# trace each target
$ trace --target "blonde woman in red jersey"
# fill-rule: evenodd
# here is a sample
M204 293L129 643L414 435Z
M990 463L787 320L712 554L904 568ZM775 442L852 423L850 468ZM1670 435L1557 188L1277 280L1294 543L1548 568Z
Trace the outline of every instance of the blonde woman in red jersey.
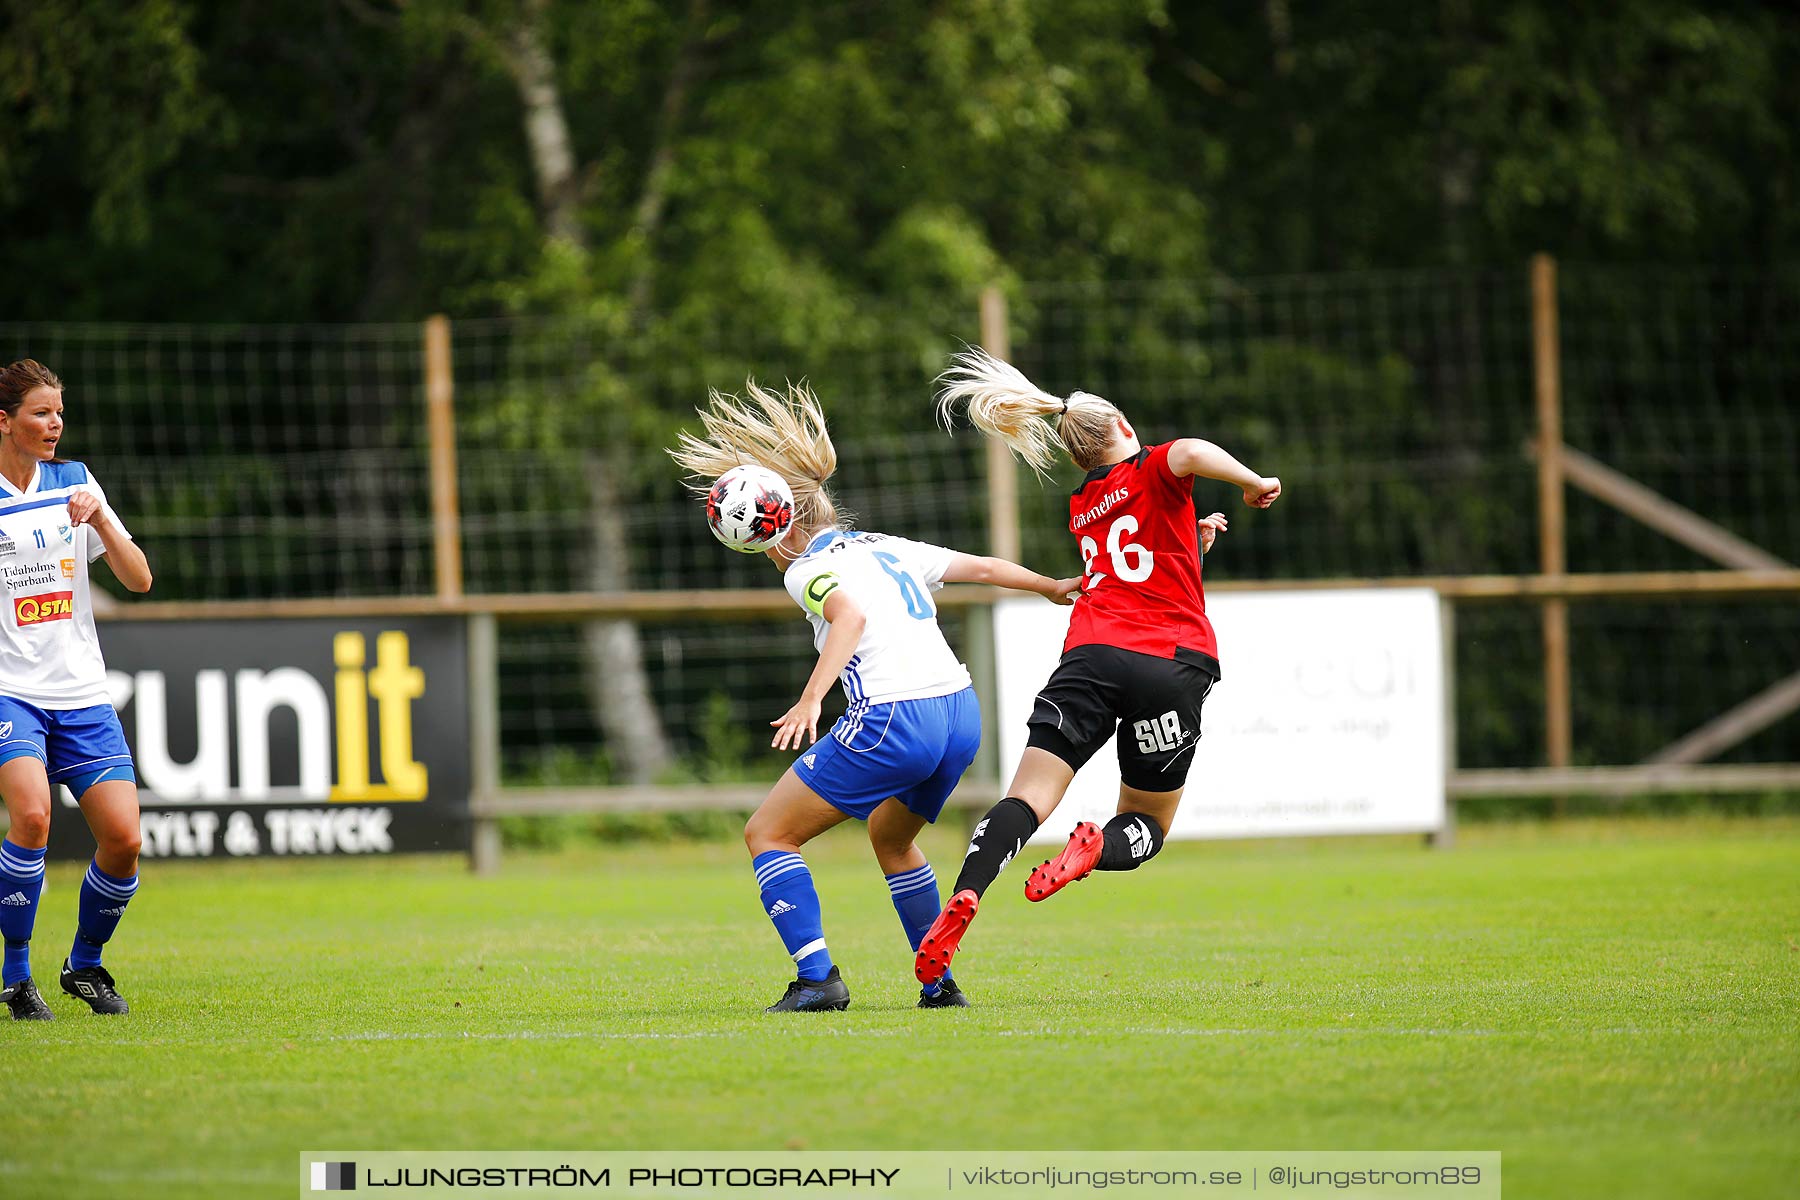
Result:
M1200 556L1227 523L1220 513L1198 520L1191 492L1194 476L1237 485L1248 507L1267 508L1282 494L1280 480L1256 474L1211 442L1189 437L1145 448L1122 412L1108 400L1078 391L1063 399L1039 389L1015 368L977 349L958 355L937 403L946 422L959 407L984 434L998 438L1042 475L1063 452L1088 474L1070 498L1069 530L1079 544L1086 577L1057 669L1036 699L1026 750L1006 795L977 825L950 901L919 946L915 974L928 983L947 970L986 888L1060 803L1076 773L1115 733L1122 781L1117 815L1103 828L1082 821L1059 856L1031 872L1026 897L1037 902L1095 870L1133 870L1158 852L1180 802L1207 693L1220 676L1216 640L1204 606Z

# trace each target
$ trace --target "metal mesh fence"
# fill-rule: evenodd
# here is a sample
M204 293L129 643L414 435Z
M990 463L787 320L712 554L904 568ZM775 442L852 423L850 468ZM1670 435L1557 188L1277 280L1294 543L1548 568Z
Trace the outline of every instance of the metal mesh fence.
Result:
M1578 762L1592 765L1637 763L1800 668L1800 604L1723 601L1592 601L1570 605L1574 748ZM1480 603L1460 606L1456 618L1456 714L1459 765L1472 768L1541 765L1545 738L1540 614L1534 605ZM1800 762L1800 720L1790 716L1716 756L1715 762Z
M778 582L763 559L726 554L708 535L664 448L713 387L731 393L752 376L764 383L806 379L822 400L840 454L834 493L863 525L975 549L985 542L984 470L980 446L947 440L931 423L931 380L963 336L973 338L973 300L924 307L935 319L922 322L914 310L862 310L850 329L814 348L796 344L761 326L691 329L679 321L620 331L579 319L466 322L454 333L466 587L475 592L775 586ZM895 327L906 330L898 345L882 335Z
M1246 514L1230 487L1200 483L1197 503L1242 515L1207 563L1209 580L1532 572L1537 564L1529 291L1523 272L1404 272L1192 282L1023 285L1010 296L1014 361L1052 392L1083 388L1119 402L1147 440L1203 435L1285 481L1284 502L1269 514ZM776 586L764 559L732 555L711 541L663 448L710 387L807 377L823 400L840 450L839 499L863 525L976 551L988 545L983 444L966 428L949 437L932 423L932 379L957 347L978 340L974 296L940 296L720 327L674 312L637 328L585 317L457 322L452 331L465 588L474 593ZM420 327L255 327L0 325L0 355L43 359L67 381L68 453L90 463L157 569L157 599L425 594L434 580ZM1564 268L1559 272L1564 408L1569 443L1790 562L1800 558L1800 414L1791 400L1800 381L1800 272ZM1578 759L1634 762L1800 665L1800 621L1792 604L1597 602L1572 606ZM757 774L761 731L793 698L812 656L798 616L789 622L649 623L638 631L648 689L682 775ZM618 750L602 731L589 645L575 626L502 624L503 741L509 778L560 781L619 778ZM1535 608L1467 605L1457 621L1459 746L1465 766L1525 766L1542 761L1542 684ZM1571 489L1567 554L1572 571L1702 568L1703 559ZM1026 562L1053 575L1075 571L1079 559L1062 528L1068 469L1042 484L1023 474L1020 507ZM1724 757L1800 761L1800 721L1789 718Z
M1566 439L1570 444L1789 562L1800 562L1800 405L1800 269L1721 273L1637 269L1564 269L1560 298ZM1571 494L1569 502L1569 559L1571 570L1690 569L1715 565L1583 495Z
M455 347L466 582L470 592L777 587L781 581L764 557L735 555L712 541L664 448L712 387L734 392L749 375L765 383L806 378L824 403L839 453L837 500L861 525L976 551L987 543L982 448L969 439L953 442L931 426L931 379L973 320L973 298L958 303L858 311L816 347L766 325L694 328L677 319L623 331L584 319L466 322L456 328ZM789 622L645 623L636 630L644 671L676 763L656 769L658 778L769 777L766 722L787 709L811 668L810 639L797 611ZM508 776L545 782L590 781L642 773L607 744L604 698L580 627L502 627L503 745Z
M1528 297L1518 273L1409 272L1330 277L1287 277L1205 285L1040 285L1028 290L1015 340L1020 368L1054 393L1080 388L1112 398L1133 419L1146 441L1197 435L1222 444L1255 469L1281 476L1287 489L1278 513L1237 522L1207 566L1219 578L1289 578L1529 571L1535 569L1534 474L1520 450L1532 427ZM1065 541L1053 505L1029 506L1033 547ZM1195 500L1230 513L1238 496L1226 486L1201 482Z
M276 327L0 325L0 358L36 357L65 381L65 455L87 462L134 537L152 550L159 599L234 599L288 596L417 594L431 589L431 525L419 326Z
M796 700L814 662L809 635L797 617L785 620L643 623L638 628L645 667L677 761L659 774L659 782L774 779L791 764L793 755L769 751L770 722ZM623 769L604 736L588 671L593 670L579 626L535 625L501 626L500 655L502 705L501 740L504 777L511 782L548 785L583 784L619 779ZM951 644L962 651L968 646L967 618L960 610L940 613L940 624ZM836 688L824 706L821 730L843 712L843 698Z

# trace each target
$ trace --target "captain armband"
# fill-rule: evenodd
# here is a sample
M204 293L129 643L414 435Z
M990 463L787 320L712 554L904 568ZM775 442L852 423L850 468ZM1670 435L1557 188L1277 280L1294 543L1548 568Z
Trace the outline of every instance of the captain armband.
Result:
M805 606L811 613L824 618L824 605L829 596L839 588L841 581L833 572L826 572L814 577L806 586L804 593Z

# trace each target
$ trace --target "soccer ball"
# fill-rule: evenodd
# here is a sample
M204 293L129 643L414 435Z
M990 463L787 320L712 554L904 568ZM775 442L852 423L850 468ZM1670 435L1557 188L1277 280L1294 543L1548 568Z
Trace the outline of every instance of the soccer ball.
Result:
M793 496L785 480L773 471L757 465L741 465L724 472L712 486L706 500L706 516L709 529L722 544L741 553L760 553L777 543L790 529L793 513Z

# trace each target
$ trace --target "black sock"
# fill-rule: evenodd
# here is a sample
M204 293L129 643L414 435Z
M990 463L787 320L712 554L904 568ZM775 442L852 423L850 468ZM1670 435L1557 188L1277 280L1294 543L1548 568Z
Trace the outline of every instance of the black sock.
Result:
M981 895L1036 831L1040 822L1031 808L1019 798L1007 797L994 806L977 825L952 892L970 889Z
M1164 839L1163 830L1155 819L1143 813L1120 813L1110 820L1103 829L1104 839L1102 853L1095 869L1105 871L1122 871L1134 869L1154 856L1161 849Z

